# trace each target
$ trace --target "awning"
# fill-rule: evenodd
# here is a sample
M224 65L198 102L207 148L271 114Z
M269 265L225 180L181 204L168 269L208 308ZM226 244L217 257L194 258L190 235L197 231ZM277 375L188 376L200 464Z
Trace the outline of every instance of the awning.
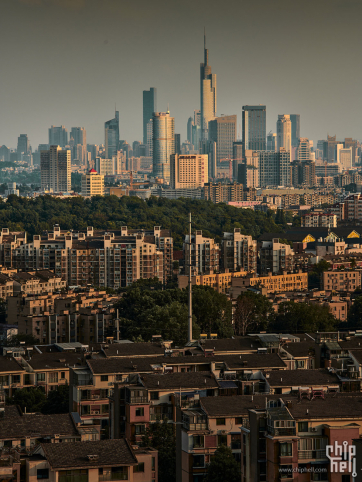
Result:
M232 381L218 381L220 388L224 389L237 388L238 388L236 384Z

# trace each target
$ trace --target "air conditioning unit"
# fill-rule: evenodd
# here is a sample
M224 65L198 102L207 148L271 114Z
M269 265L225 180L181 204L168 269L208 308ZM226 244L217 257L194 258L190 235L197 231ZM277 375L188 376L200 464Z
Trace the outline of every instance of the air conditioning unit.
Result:
M317 432L318 431L317 427L311 427L311 431L313 432Z
M99 415L100 413L100 411L98 410L94 411L93 412L92 410L91 415Z

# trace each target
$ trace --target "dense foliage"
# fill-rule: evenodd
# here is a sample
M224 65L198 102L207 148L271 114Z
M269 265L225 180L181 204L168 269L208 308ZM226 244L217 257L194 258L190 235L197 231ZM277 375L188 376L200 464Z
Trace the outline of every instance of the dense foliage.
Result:
M69 385L59 386L57 390L49 392L48 399L43 390L38 387L30 387L16 390L13 397L7 399L7 403L20 406L21 410L29 413L40 412L44 414L52 414L69 413Z
M166 420L154 423L149 425L142 439L142 445L152 447L158 450L158 478L159 482L172 482L176 480L176 449L175 426Z
M18 197L12 194L6 202L0 200L0 225L16 231L26 230L30 235L39 234L44 230L51 230L55 224L59 224L62 229L85 230L88 225L98 229L117 229L126 225L130 228L142 228L153 229L154 225L159 225L166 229L171 229L175 248L181 249L185 233L188 231L188 212L192 213L193 230L202 230L205 236L215 237L218 242L222 237L224 232L232 232L234 228L240 228L242 233L257 237L264 232L276 232L287 228L286 222L292 220L288 212L279 218L283 221L277 225L274 213L255 212L249 209L240 209L221 203L216 205L210 201L182 199L173 200L153 197L145 201L138 198L125 196L119 199L115 196L95 197L88 199L77 197L66 199L60 199L49 196L40 196L34 199Z
M322 259L322 260L315 264L312 271L308 273L308 285L309 289L311 289L315 288L320 289L321 285L321 281L323 272L327 270L330 266L330 265L326 260Z
M348 324L348 328L355 329L362 329L362 295L360 295L355 298L354 302L349 311L347 320Z
M153 335L162 335L162 339L173 340L176 345L183 345L187 340L188 313L187 302L187 291L176 288L160 290L161 284L155 280L140 280L127 289L115 307L119 310L120 324L120 330L122 338L127 338L139 341L151 341ZM193 286L193 336L196 340L200 333L217 333L220 338L231 337L233 333L232 324L232 307L231 303L224 294L218 293L209 287Z
M244 335L249 332L264 330L267 328L268 324L272 322L275 314L272 303L263 295L248 291L246 291L240 295L237 299L234 315L235 331L237 335Z
M215 452L210 461L207 468L207 472L204 478L204 482L238 482L241 480L241 476L240 465L236 461L230 448L222 444Z
M328 306L317 304L298 303L293 301L287 301L280 304L274 321L270 327L270 330L284 332L296 333L301 332L313 332L336 331L338 323L336 319L330 311Z

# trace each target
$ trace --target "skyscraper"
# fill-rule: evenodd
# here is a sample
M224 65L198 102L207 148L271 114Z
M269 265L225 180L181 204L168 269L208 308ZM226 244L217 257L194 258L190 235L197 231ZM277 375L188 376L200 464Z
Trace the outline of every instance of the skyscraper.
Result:
M279 115L277 123L277 151L281 150L279 149L284 148L287 152L291 152L291 146L292 148L291 139L291 124L290 115Z
M49 137L49 145L58 145L63 148L68 144L68 134L67 129L63 126L58 127L54 126L50 126L52 127L48 129Z
M181 154L181 135L179 134L174 134L175 142L175 154Z
M246 150L266 150L266 105L252 105L250 106L243 106L242 119L242 130L243 152Z
M62 150L59 146L50 146L49 150L41 151L40 157L41 183L41 190L50 189L56 192L69 192L71 188L71 150Z
M291 172L290 153L283 148L281 148L279 152L265 151L259 152L259 183L260 187L273 186L291 186Z
M27 134L21 134L18 138L17 149L17 161L21 161L24 155L28 155L30 152L30 145Z
M117 154L118 147L119 141L119 111L115 111L115 118L105 122L105 154L106 158L112 158L112 156Z
M299 140L300 136L300 115L298 114L292 114L290 115L291 125L291 141L292 147L298 147Z
M214 119L216 115L217 98L216 91L216 74L212 74L211 67L208 63L208 51L206 48L206 35L204 35L204 63L200 63L200 99L201 121L201 126L202 140L207 140L208 136L208 127L209 121Z
M233 179L237 181L238 175L238 166L242 163L243 157L243 148L242 141L238 140L233 143Z
M232 115L230 116L224 116L218 117L214 119L209 122L209 140L216 142L216 158L218 164L222 160L229 160L233 159L233 145L236 140L236 133L237 115Z
M157 111L157 91L155 87L151 87L149 91L143 91L143 142L146 146L147 142L147 124L152 117L153 117L153 113Z
M86 130L82 127L71 127L70 138L73 139L73 159L78 159L81 165L85 165L87 162L87 149L86 134Z
M174 125L175 125L174 118L170 116L169 110L165 113L161 112L154 112L153 117L153 173L155 177L162 178L166 182L170 182L170 156L175 153L175 148Z
M297 153L297 157L298 161L308 161L312 159L311 154L310 143L308 138L299 138L299 141Z
M268 135L267 136L267 151L269 151L276 152L277 148L277 134L270 131Z

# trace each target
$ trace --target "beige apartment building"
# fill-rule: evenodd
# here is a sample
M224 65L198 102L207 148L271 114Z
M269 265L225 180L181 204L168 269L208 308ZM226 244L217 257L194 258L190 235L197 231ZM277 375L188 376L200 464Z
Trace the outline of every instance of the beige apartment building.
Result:
M326 290L341 291L353 291L357 288L361 286L361 270L351 270L341 271L343 270L329 271L323 271L323 285L322 289Z
M196 231L194 235L191 235L191 258L192 274L196 275L212 273L219 271L219 245L211 238L207 238L202 235L202 231ZM190 242L189 235L186 235L183 247L185 261L189 259Z
M52 145L49 150L41 151L40 169L41 173L41 190L51 190L54 192L69 192L71 189L71 150L62 150L60 146Z
M285 272L279 275L272 275L272 272L267 276L256 276L236 277L232 278L231 294L233 298L237 298L242 292L246 291L250 288L256 287L257 288L265 288L267 293L275 293L287 291L293 291L297 290L299 291L308 289L308 274L300 271L295 273L289 273Z
M208 182L208 155L185 155L173 154L170 159L170 182L171 188L176 189L184 188L193 189L199 188L204 186L204 184Z
M337 216L331 213L311 212L312 213L305 214L301 216L301 227L337 227Z
M92 169L86 174L82 175L81 184L81 195L85 197L100 196L104 196L104 176L97 173L96 169Z
M217 273L192 276L192 285L201 286L207 286L212 288L219 293L228 293L232 282L232 278L246 276L248 272L244 271L236 271L238 272L233 272ZM188 275L178 275L178 287L181 289L187 288L188 284Z

